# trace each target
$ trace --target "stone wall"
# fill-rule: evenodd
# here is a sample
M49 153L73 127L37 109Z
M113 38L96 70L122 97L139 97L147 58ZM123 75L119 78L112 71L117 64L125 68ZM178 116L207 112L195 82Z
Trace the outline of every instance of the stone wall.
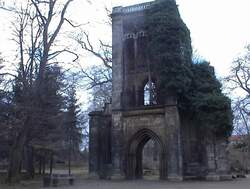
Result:
M147 32L144 27L145 17L145 10L149 9L153 3L160 3L162 0L157 0L153 2L126 7L117 7L113 9L112 18L112 52L113 64L112 107L107 111L90 113L90 141L89 145L90 153L89 166L90 174L102 178L122 178L135 179L143 176L143 150L148 141L153 140L159 147L159 169L160 179L178 180L179 181L184 178L197 177L217 178L225 178L228 173L226 154L226 139L219 139L213 140L214 136L202 135L200 130L192 124L192 120L184 115L180 117L176 95L171 90L166 93L161 93L159 78L157 71L151 72L150 67L155 62L150 62L143 48L146 44ZM150 81L154 83L156 87L156 104L144 105L144 90L145 84ZM174 2L174 0L168 0Z
M103 112L92 112L88 115L90 116L89 139L89 172L91 177L107 178L109 177L111 173L110 173L109 169L111 169L111 115L108 115Z

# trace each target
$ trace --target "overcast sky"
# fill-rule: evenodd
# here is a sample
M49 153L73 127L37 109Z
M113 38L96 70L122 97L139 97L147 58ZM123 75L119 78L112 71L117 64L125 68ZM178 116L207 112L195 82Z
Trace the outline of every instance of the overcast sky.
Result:
M215 69L218 76L223 76L227 74L229 66L233 59L241 52L242 52L245 45L250 42L250 10L249 12L250 4L250 0L177 0L182 18L187 25L191 32L192 42L194 48L198 50L199 54L211 62ZM71 16L79 22L83 23L89 21L93 22L88 28L96 39L100 38L109 41L111 36L110 28L102 24L106 17L105 15L104 6L111 7L122 5L123 6L145 2L148 0L94 0L92 4L87 3L86 0L75 0L74 4L72 4L69 11ZM0 30L0 50L5 56L8 55L9 47L11 43L9 40L11 38L10 31L9 15L0 11L0 18L1 25Z
M177 0L182 18L187 25L191 32L192 42L194 48L198 50L199 54L209 60L216 70L218 76L223 76L227 74L229 66L233 59L241 52L242 52L245 45L250 42L250 0ZM128 0L124 1L120 0L112 0L112 6L124 5L123 6L136 3L149 2L144 0Z

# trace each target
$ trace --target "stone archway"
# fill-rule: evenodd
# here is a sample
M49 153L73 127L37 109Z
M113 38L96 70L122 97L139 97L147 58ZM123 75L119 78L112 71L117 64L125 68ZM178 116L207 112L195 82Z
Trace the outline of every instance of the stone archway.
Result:
M159 171L160 179L166 179L167 175L167 169L166 150L166 146L160 138L156 133L149 129L142 129L140 130L134 134L129 141L127 149L127 166L126 175L127 179L141 179L143 176L143 168L142 161L143 157L142 156L143 149L146 143L151 139L158 144L160 150L159 151L159 160L160 164L159 167Z

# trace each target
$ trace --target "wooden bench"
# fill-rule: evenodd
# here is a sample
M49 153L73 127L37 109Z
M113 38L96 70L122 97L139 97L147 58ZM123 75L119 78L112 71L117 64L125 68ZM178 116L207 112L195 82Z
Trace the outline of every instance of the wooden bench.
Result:
M71 175L63 174L51 174L53 175L48 175L44 176L43 181L43 186L46 187L50 187L52 183L53 188L54 187L57 187L59 182L59 180L68 180L68 183L71 185L75 184L74 183L75 178Z

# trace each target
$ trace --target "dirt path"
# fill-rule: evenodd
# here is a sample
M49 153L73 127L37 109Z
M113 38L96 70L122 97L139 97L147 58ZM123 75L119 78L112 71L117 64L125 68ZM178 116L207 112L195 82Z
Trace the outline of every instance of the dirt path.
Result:
M75 184L74 186L70 186L66 184L61 184L56 188L65 189L250 189L250 178L245 179L239 179L231 181L221 182L214 182L190 181L178 182L156 181L141 180L133 181L113 181L93 180L76 180ZM25 183L25 182L17 186L12 186L0 185L0 189L42 189L42 183L38 181L32 181L34 182ZM50 189L56 189L53 187L49 188Z

